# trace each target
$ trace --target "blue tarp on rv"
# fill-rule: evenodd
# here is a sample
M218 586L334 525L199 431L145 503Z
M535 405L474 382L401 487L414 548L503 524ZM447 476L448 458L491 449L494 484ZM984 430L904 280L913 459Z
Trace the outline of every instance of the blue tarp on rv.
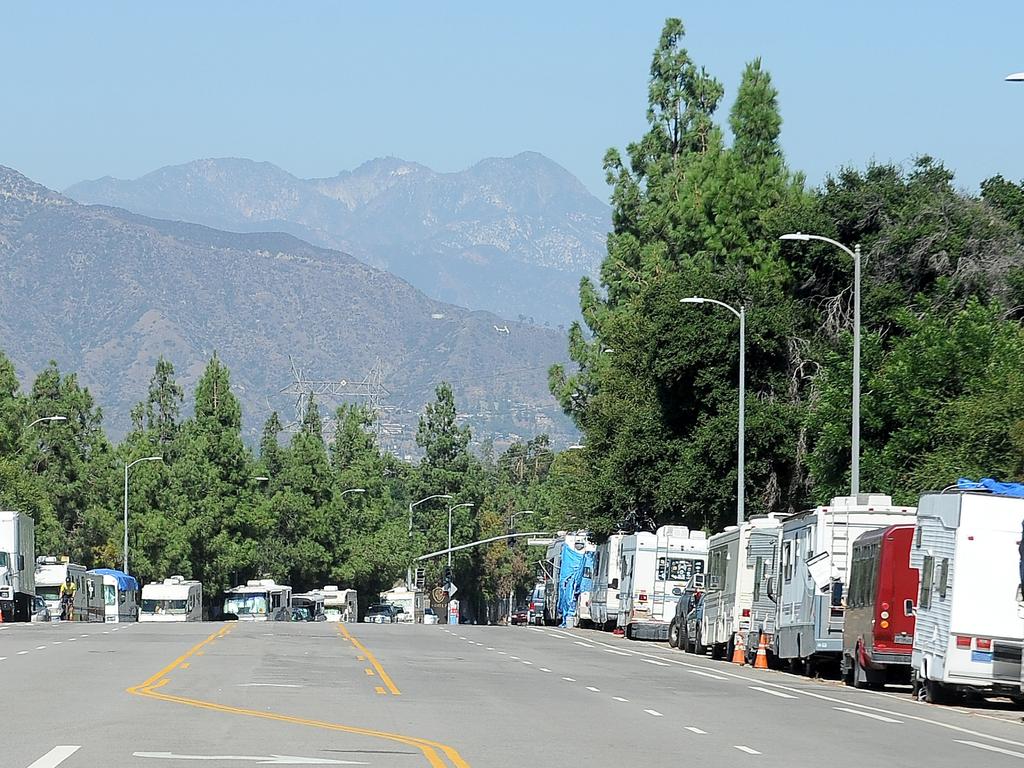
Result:
M957 487L962 490L986 490L996 495L1024 498L1024 484L1018 483L1008 483L1000 482L990 478L983 478L976 482L966 478L958 478Z
M128 575L121 571L112 569L102 568L94 569L89 572L101 575L106 575L114 577L118 586L121 591L127 591L131 590L138 591L139 587L136 579L132 576Z
M594 552L583 553L564 543L562 551L558 580L558 608L562 627L567 626L568 617L575 615L579 596L584 589L584 583L586 579L586 590L592 588L592 575L594 560Z

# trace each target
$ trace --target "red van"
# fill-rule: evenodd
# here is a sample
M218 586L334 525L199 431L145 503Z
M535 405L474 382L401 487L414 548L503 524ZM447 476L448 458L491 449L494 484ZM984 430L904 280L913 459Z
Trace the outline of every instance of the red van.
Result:
M910 567L910 552L914 534L914 524L901 524L866 532L854 541L843 633L842 673L847 684L859 688L909 682L915 623L914 609L919 587L919 571Z

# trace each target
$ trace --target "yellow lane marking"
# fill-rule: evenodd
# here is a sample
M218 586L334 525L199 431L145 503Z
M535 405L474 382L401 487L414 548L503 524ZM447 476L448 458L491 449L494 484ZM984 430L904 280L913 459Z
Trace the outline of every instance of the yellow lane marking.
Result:
M367 657L360 655L356 657L358 661L365 661Z
M367 676L374 676L374 670L370 668L365 668L364 670Z
M400 743L417 748L424 756L432 768L448 768L448 764L438 753L442 753L454 768L471 768L454 748L432 740L375 730L290 716L271 712L252 710L166 694L157 690L170 681L165 676L193 655L201 655L200 649L217 639L226 635L229 629L221 629L194 646L165 667L138 685L127 689L131 694L203 709L313 727L371 737ZM364 649L365 653L373 660L372 654ZM387 675L380 669L383 678ZM354 645L359 643L352 638Z
M385 689L381 686L374 687L377 694L382 694L382 695L386 693Z
M377 674L393 696L402 694L391 678L381 665L372 652L350 633L343 623L338 623L339 632L347 639L360 651L361 651L370 662Z
M190 664L186 662L179 665L180 670L181 669L185 669L189 667L191 665Z

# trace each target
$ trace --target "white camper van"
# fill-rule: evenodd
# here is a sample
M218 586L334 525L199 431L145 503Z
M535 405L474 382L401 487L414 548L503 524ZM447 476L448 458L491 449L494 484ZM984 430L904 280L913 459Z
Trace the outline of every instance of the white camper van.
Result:
M1021 649L1024 644L1024 624L1018 614L1017 594L1020 562L1019 545L1024 517L1024 498L995 495L986 491L956 491L924 494L920 499L910 557L910 566L919 570L920 582L912 656L915 691L929 702L940 703L956 692L969 691L983 695L1020 696Z
M153 582L145 585L142 590L142 602L139 620L145 622L189 622L202 620L202 584L198 581L186 579L182 576L176 575L159 582Z
M599 629L610 630L616 627L620 607L619 602L620 570L622 562L621 549L624 534L612 534L609 539L597 547L595 555L593 586L590 593L590 621Z
M861 495L856 497L835 497L828 506L820 506L794 515L783 522L780 552L780 585L778 601L777 627L773 650L777 658L789 660L791 664L832 661L838 663L842 655L847 578L854 540L866 531L914 520L915 508L893 505L891 497L883 495Z
M290 586L279 585L272 579L250 580L245 584L226 591L223 606L224 616L235 616L239 621L291 621L291 599L292 591Z
M37 558L34 576L37 595L45 601L52 617L57 620L61 618L60 588L69 574L76 587L73 605L72 620L82 622L105 622L105 607L103 597L103 580L101 576L87 571L84 566L64 561L52 556L42 556Z
M667 640L670 622L674 616L678 599L694 574L706 572L708 541L704 531L693 531L683 526L663 526L654 533L645 532L624 536L621 543L619 627L623 628L629 639Z
M358 610L357 595L356 590L348 589L341 589L336 585L325 585L321 591L324 597L324 603L326 620L330 622L357 622Z
M764 616L759 622L754 620L753 607L755 598L767 594L765 579L765 557L769 552L757 552L751 545L754 531L765 534L756 540L757 544L779 541L781 533L781 519L772 516L751 518L740 526L729 526L723 532L711 536L708 545L708 568L705 580L705 591L699 643L710 647L713 659L731 656L736 633L742 633L745 644L755 626L764 623Z
M107 623L130 622L138 622L139 614L139 589L137 579L117 569L93 569L89 573L101 576L103 587L104 619Z

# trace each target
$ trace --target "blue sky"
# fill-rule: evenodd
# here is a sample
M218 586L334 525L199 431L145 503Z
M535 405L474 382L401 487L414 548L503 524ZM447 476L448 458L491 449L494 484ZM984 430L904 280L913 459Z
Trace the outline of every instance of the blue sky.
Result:
M1024 1L761 2L518 3L496 11L479 2L172 3L21 3L4 9L0 75L4 106L0 120L0 161L55 189L107 174L131 178L163 165L216 156L238 156L273 162L300 176L328 176L380 155L397 155L445 171L461 169L484 157L535 149L563 164L600 197L607 197L600 163L605 150L637 138L645 128L647 68L664 18L674 14L684 20L690 54L726 84L726 112L745 62L760 55L779 87L787 161L815 183L841 165L894 160L902 163L923 152L943 159L968 189L997 171L1017 181L1024 177L1024 84L1003 83L1006 73L1024 70Z

